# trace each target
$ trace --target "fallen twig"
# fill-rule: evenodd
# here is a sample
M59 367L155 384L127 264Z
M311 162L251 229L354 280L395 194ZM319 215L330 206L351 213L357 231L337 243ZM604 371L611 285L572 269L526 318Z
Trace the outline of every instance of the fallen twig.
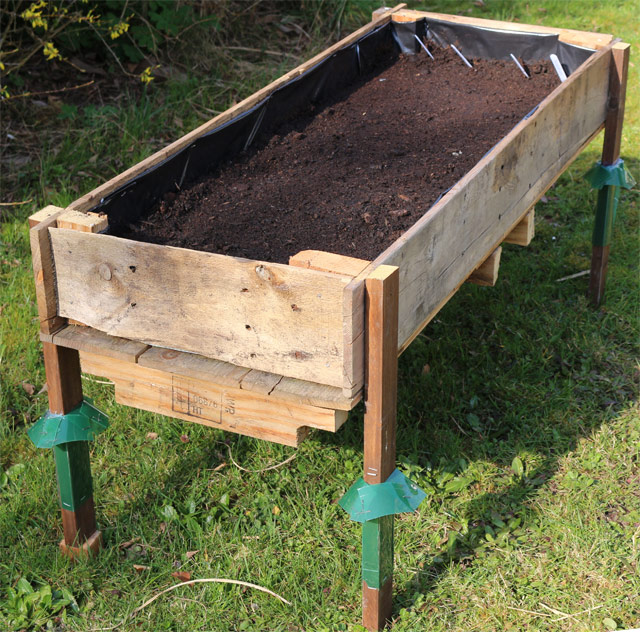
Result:
M268 594L280 600L287 605L292 605L291 602L271 590L255 584L238 580L219 578L203 578L177 583L161 591L146 601L141 605L133 610L130 614L117 624L113 626L105 628L95 628L92 632L104 632L117 629L129 620L136 616L142 610L163 595L176 589L185 586L200 583L214 583L231 584L243 586L255 589Z
M570 275L557 279L556 278L556 282L561 282L572 279L587 275L590 273L590 270L586 270Z
M242 471L249 473L260 473L268 471L274 469L278 468L288 463L294 459L298 455L295 453L285 460L277 464L269 466L265 468L254 470L250 470L243 467L238 464L233 458L230 446L226 446L228 447L229 455L230 459L234 466L235 466Z
M0 206L14 206L27 204L31 202L32 202L32 198L29 199L24 201L18 202L10 202L0 203Z

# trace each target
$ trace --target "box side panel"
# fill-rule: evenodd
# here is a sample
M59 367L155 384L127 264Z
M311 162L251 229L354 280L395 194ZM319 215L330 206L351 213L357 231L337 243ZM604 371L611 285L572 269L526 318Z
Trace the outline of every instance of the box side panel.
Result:
M351 277L188 250L63 229L49 229L56 276L58 314L77 320L111 335L196 353L242 366L343 388L344 353L343 308L345 289Z
M376 260L373 265L389 264L400 267L400 304L399 349L403 349L456 290L488 253L492 251L573 158L580 147L602 127L606 116L611 53L609 47L597 53L545 100L531 117L523 121L484 158L437 204L416 224Z

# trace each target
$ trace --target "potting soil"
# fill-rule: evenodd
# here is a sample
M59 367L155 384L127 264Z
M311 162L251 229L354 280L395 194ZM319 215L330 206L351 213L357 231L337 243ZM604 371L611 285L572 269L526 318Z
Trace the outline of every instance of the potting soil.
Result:
M147 216L134 224L118 226L116 234L129 239L286 264L290 256L307 248L372 260L421 217L433 203L480 160L505 135L560 83L550 61L522 62L531 78L526 78L513 62L473 59L470 70L451 49L434 48L434 61L425 54L403 55L390 67L367 74L355 85L337 94L330 102L311 106L296 118L280 126L271 136L256 139L252 147L184 188L168 192Z

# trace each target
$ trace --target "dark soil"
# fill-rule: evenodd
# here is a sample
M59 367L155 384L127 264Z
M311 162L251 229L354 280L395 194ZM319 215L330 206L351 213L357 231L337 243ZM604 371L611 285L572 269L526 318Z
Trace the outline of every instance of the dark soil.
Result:
M442 194L457 181L559 83L550 63L538 61L527 66L532 78L527 80L512 62L473 60L474 70L467 68L451 49L434 51L435 63L424 54L400 57L395 64L339 96L334 102L311 111L278 129L274 135L179 193L169 193L143 221L120 232L122 237L274 262L288 262L288 257L304 249L322 250L372 260L420 218Z

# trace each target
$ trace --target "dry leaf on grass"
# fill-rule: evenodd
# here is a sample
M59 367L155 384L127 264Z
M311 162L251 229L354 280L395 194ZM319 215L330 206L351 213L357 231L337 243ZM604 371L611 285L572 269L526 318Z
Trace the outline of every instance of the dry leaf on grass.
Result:
M176 571L172 573L172 577L179 579L181 581L188 581L192 578L190 572L186 571Z
M32 384L25 381L22 381L22 387L23 389L28 395L33 396L35 392L35 386Z

